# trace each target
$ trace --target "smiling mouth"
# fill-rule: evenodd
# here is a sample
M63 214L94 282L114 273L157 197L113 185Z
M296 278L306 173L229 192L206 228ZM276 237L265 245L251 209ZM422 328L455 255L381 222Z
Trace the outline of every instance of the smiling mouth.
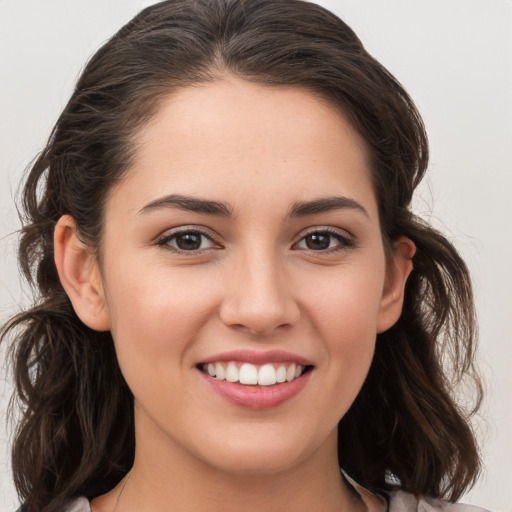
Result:
M246 362L231 361L227 362L220 362L202 363L198 365L198 369L204 373L217 380L223 380L233 383L238 383L249 386L271 386L292 381L300 377L305 373L311 370L314 366L308 365L305 366L291 362L269 363L261 365L256 365Z

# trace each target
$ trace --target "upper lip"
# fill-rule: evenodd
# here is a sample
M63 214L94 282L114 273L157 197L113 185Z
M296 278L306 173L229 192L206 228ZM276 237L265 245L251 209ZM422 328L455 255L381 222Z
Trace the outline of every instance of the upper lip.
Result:
M206 358L200 362L206 364L210 363L234 361L247 362L256 365L261 365L269 363L292 362L304 366L311 366L312 362L304 357L288 352L280 350L258 351L240 349L221 353Z

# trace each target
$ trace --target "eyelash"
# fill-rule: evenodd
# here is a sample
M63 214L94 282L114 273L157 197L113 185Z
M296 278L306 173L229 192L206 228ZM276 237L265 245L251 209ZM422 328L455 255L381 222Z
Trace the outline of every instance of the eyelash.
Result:
M293 248L303 241L309 236L314 235L326 235L335 239L340 243L333 247L323 250L317 250L305 248L296 250L304 250L310 253L317 254L327 254L353 248L356 244L354 239L350 236L332 228L316 228L302 235L299 241L293 244ZM211 235L199 229L191 228L180 228L180 229L167 234L161 237L156 243L156 245L179 254L191 255L195 255L199 253L209 251L211 247L204 249L185 250L170 245L171 242L181 236L189 234L195 235L207 240L218 246L223 247Z
M340 243L334 247L323 250L303 249L314 254L328 254L349 249L354 248L356 244L354 238L346 233L330 228L315 228L310 231L306 232L294 246L305 240L308 236L315 235L327 235L337 240Z
M221 246L212 236L197 228L181 228L163 236L157 241L156 245L179 254L193 255L210 250L212 248L191 250L185 250L170 245L172 241L180 236L188 235L192 234L200 237L202 240L206 239L216 245Z

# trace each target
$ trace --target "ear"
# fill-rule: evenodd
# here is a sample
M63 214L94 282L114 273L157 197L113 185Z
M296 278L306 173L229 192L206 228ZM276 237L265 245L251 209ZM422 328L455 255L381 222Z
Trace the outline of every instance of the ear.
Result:
M82 243L78 237L74 219L68 215L64 215L59 219L54 232L54 258L60 281L68 296L78 317L89 327L98 331L105 331L110 329L110 324L101 275L96 254L91 248Z
M377 321L377 333L381 333L392 327L398 320L402 311L406 281L413 267L412 259L416 251L416 247L412 241L405 237L401 237L393 243L393 252L387 264L385 284L379 307L379 313Z

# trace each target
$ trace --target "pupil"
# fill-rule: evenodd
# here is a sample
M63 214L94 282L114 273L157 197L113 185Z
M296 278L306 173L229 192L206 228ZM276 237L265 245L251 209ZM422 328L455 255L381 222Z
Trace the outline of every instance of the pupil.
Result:
M195 250L199 248L201 244L201 235L194 233L186 233L188 234L183 234L177 237L176 242L179 249L186 250Z
M315 250L319 250L328 249L330 242L330 235L326 234L311 234L306 237L306 245L308 249Z

